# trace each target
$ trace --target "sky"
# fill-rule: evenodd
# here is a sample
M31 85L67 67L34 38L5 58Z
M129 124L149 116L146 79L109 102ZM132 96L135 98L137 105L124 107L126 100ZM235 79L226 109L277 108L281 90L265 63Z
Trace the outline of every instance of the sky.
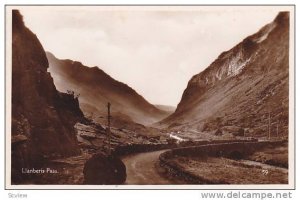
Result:
M190 78L194 75L199 73L209 66L222 52L230 49L240 42L246 37L256 32L263 26L272 21L283 8L278 7L211 7L207 6L201 7L171 7L167 6L159 7L121 7L117 6L111 7L96 6L78 7L74 6L70 7L65 6L59 7L30 7L26 6L19 9L24 18L25 24L37 35L45 50L50 52L60 59L70 59L81 62L85 65L90 67L97 66L115 79L125 83L134 89L152 104L157 104L177 106Z

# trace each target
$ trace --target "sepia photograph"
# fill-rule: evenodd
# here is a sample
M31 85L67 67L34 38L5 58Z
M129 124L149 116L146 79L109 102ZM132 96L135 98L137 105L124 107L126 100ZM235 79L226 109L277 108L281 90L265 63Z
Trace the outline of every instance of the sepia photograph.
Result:
M294 51L294 6L247 6L231 5L225 6L125 5L89 5L58 5L54 6L22 5L5 5L6 130L5 137L5 186L10 189L169 189L289 189L295 188L294 87Z

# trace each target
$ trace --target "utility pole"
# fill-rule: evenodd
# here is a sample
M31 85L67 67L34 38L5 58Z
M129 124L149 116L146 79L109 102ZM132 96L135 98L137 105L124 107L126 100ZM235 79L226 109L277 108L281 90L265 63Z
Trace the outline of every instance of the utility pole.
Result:
M271 125L270 112L270 107L269 110L269 116L268 114L269 118L268 116L269 120L267 121L269 121L268 126L268 131L269 141L271 138Z
M279 120L277 120L277 139L279 135Z
M108 141L109 145L108 143L108 154L111 155L111 140L110 125L110 120L111 118L110 113L110 109L111 105L108 101L107 107L108 111L107 120L107 127Z

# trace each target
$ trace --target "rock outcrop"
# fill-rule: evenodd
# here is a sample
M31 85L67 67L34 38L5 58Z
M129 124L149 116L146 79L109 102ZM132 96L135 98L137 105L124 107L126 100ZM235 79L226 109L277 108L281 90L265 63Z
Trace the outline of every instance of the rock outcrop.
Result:
M70 156L79 153L79 150L74 127L75 123L84 116L80 109L78 99L71 94L62 93L57 91L50 74L47 70L48 66L48 61L44 50L36 35L29 30L24 24L22 16L18 10L12 10L12 86L11 90L12 94L12 126L11 130L12 142L12 183L16 183L22 179L21 169L25 167L32 167L39 166L44 159L56 157Z
M240 43L228 51L224 52L209 66L205 70L191 78L185 90L174 114L162 121L161 125L178 129L191 129L200 131L209 131L216 130L225 126L236 126L244 128L248 135L262 135L268 133L268 124L270 119L270 131L273 134L287 135L288 131L289 82L289 12L281 12L272 23L268 24L256 33L246 38Z
M94 155L85 163L83 171L84 175L84 184L93 185L100 185L104 184L109 185L118 185L123 184L126 180L126 167L119 157L111 156L105 154L99 153Z

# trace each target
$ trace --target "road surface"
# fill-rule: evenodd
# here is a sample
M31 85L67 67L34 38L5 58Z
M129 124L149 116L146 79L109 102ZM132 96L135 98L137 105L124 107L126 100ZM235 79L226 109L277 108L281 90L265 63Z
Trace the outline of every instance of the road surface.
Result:
M122 159L126 166L127 178L125 184L136 185L163 185L174 184L174 182L161 175L160 174L158 170L159 155L165 151L167 150L163 150L161 151L149 152L130 155L127 156L122 158Z

